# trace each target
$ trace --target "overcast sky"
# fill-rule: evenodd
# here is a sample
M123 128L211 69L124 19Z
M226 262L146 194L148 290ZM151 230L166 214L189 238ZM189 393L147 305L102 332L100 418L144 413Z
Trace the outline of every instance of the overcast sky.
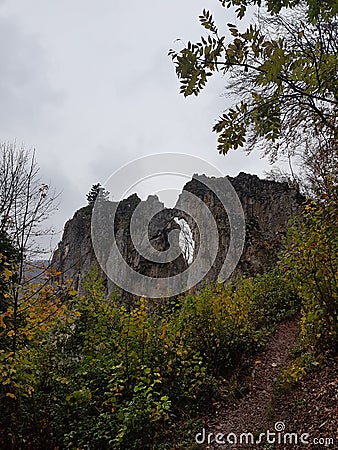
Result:
M167 54L170 47L180 48L184 45L174 41L179 37L185 42L199 38L203 31L198 22L198 16L205 7L215 12L219 22L235 22L234 16L229 10L221 8L217 0L126 1L120 0L0 0L0 141L13 141L35 149L43 178L62 193L59 211L53 219L58 230L76 209L86 204L85 195L93 183L103 182L120 166L143 155L166 152L181 152L199 156L214 164L229 175L236 175L241 171L262 175L269 165L256 154L248 156L238 150L224 157L217 154L216 137L211 131L212 124L229 101L223 94L225 81L220 78L213 80L200 97L185 99L179 95L178 83L172 62Z

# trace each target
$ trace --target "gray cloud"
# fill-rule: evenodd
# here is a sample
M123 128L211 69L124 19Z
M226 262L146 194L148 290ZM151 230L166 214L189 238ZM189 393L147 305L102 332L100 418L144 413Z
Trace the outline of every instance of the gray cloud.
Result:
M53 220L58 224L65 222L74 210L85 203L85 195L93 182L103 182L118 168L129 161L147 154L161 152L185 152L204 158L220 167L223 172L236 175L241 169L260 174L267 165L255 155L248 157L238 151L223 157L216 152L216 136L210 132L213 121L225 106L225 99L220 96L224 86L224 80L216 78L199 98L183 99L178 92L178 85L173 66L167 55L168 49L174 46L175 38L198 39L202 32L197 15L207 6L205 0L173 0L169 2L107 0L96 2L88 0L60 0L56 2L16 0L0 1L0 139L15 139L37 149L37 156L44 176L63 192L59 213ZM210 9L218 11L219 21L233 21L233 16L224 17L224 11L215 0L210 3Z
M1 62L0 81L0 96L1 100L0 113L0 132L8 136L14 136L21 127L26 127L38 126L39 122L50 106L58 104L61 100L62 96L52 88L47 78L48 66L44 51L34 37L22 32L17 24L11 20L0 17L0 58Z

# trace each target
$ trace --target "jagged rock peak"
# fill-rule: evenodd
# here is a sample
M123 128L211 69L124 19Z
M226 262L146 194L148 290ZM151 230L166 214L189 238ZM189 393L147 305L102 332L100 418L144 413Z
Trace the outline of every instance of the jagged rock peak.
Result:
M257 176L240 172L237 177L211 178L204 175L196 175L184 186L181 197L184 191L194 193L209 209L216 222L219 236L219 250L214 264L205 279L211 282L217 280L217 275L229 245L230 234L227 213L219 200L203 182L208 180L219 189L226 189L229 180L236 192L243 208L246 224L246 235L243 253L235 272L251 276L274 264L276 260L276 255L282 244L282 238L286 233L289 219L300 212L303 207L304 198L295 187L289 186L287 182L282 183L270 180L261 179ZM187 269L187 263L183 256L170 263L155 263L139 255L131 239L130 226L132 220L136 220L136 229L143 230L148 217L152 218L146 231L153 247L159 251L166 251L170 245L179 246L179 226L175 220L184 218L190 227L194 241L195 254L201 246L197 224L200 211L195 208L193 218L183 214L179 209L179 198L175 208L165 208L156 195L150 195L144 202L134 193L127 198L119 202L107 202L108 219L110 209L115 212L114 231L108 221L102 231L108 242L113 232L120 251L128 265L138 272L153 278L170 277ZM91 239L91 226L92 206L87 206L76 211L72 219L67 221L62 238L53 257L52 263L62 274L62 280L72 278L76 288L81 288L84 275L94 265L98 266ZM108 294L114 287L99 267L99 273L105 281ZM206 248L205 257L208 257Z

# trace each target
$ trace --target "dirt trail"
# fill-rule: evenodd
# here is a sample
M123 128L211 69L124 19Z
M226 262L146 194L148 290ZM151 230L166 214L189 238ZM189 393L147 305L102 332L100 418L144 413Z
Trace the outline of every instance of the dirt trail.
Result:
M240 434L250 432L254 434L261 431L266 431L267 427L266 413L271 401L276 381L288 358L290 352L295 342L297 331L297 321L291 320L278 325L275 331L270 337L265 349L257 356L251 376L250 390L245 396L231 404L223 405L219 405L212 417L205 418L205 423L206 437L210 432L214 436L218 433L223 433L225 436L230 433L234 433L239 437ZM222 449L265 448L258 446L252 446L221 444L213 443L209 445L205 445L204 449Z

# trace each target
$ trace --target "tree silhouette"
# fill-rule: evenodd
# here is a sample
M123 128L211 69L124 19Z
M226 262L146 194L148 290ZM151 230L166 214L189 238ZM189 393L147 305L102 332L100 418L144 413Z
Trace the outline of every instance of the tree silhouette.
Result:
M88 204L93 207L98 196L100 200L102 200L107 201L110 193L103 187L102 187L100 183L96 183L98 184L93 184L91 188L86 197L87 197Z

